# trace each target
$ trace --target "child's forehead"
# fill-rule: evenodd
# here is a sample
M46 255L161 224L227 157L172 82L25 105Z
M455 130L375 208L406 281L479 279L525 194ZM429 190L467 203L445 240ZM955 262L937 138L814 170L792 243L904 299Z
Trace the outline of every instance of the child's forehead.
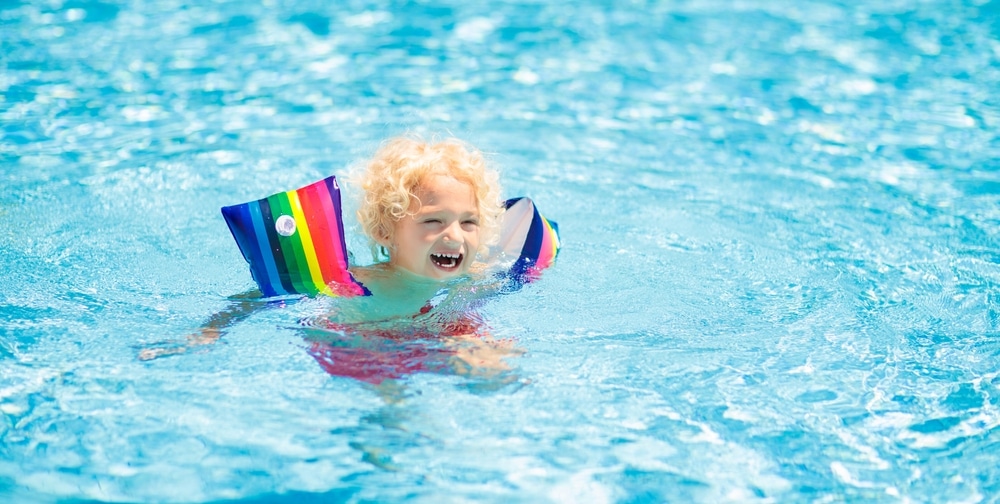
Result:
M454 191L464 191L466 190L474 192L475 186L473 182L462 177L457 177L454 175L446 173L431 173L422 177L414 187L413 193L436 193Z
M421 206L433 206L445 203L466 203L475 207L477 202L474 189L471 183L448 175L437 175L426 179L413 191L420 203L412 202Z

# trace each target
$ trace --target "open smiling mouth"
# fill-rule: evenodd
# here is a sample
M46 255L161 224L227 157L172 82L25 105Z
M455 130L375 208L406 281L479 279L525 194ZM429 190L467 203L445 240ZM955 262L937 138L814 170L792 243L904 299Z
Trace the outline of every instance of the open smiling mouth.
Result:
M431 253L430 258L433 264L441 269L450 270L456 269L461 264L463 257L463 255L459 253L449 254L439 254Z

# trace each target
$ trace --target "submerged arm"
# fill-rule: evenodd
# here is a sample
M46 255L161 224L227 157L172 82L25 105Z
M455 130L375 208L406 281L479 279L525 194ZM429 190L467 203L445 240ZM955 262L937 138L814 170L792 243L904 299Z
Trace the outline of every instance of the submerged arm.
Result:
M138 356L139 360L151 360L157 358L184 353L192 348L213 343L223 335L229 327L244 320L259 309L268 305L261 299L259 290L254 289L244 293L229 297L230 303L225 309L216 313L196 331L187 336L183 344L167 346L157 345L148 347L141 350Z

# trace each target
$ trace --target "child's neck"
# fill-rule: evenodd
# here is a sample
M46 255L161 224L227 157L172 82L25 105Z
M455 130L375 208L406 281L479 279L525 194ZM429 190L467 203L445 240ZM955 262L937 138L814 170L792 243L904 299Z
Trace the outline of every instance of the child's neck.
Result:
M356 299L361 304L357 307L365 312L360 318L369 319L382 319L416 315L434 297L443 289L447 288L451 282L424 277L395 266L387 262L354 269L355 277L370 290L372 296Z

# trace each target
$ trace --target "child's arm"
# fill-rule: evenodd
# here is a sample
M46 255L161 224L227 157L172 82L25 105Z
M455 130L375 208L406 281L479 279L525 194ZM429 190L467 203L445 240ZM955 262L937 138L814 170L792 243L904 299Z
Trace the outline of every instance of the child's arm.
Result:
M254 289L244 293L229 297L231 302L229 306L214 315L194 333L188 335L184 343L180 345L163 346L160 344L142 349L137 357L141 360L151 360L156 358L185 353L191 348L213 343L225 334L225 330L248 317L261 307L267 306L267 302L262 300L260 290Z

